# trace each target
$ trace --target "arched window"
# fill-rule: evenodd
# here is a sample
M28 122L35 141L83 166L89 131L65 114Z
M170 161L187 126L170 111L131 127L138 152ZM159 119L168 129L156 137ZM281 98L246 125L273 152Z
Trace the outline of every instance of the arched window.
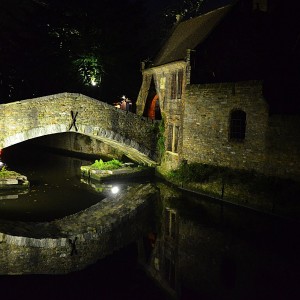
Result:
M240 110L235 110L231 112L230 119L230 139L234 140L241 141L245 139L246 123L246 114L244 111Z

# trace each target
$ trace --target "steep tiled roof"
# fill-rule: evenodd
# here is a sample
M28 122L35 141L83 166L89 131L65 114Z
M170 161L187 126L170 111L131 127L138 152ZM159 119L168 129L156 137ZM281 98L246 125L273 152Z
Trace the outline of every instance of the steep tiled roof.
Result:
M210 33L222 19L229 11L233 5L228 5L223 7L216 9L210 12L188 20L178 24L174 30L170 37L166 42L161 50L158 54L154 61L154 66L158 66L175 61L181 60L185 58L187 49L193 49L202 42L203 42Z

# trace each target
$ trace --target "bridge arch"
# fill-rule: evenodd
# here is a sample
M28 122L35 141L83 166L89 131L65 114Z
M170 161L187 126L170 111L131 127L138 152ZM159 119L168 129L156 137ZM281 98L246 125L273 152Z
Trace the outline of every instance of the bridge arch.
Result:
M148 165L156 165L156 137L153 123L130 112L123 111L103 102L88 97L80 94L63 93L54 95L26 100L0 105L0 126L1 130L0 143L0 149L2 149L27 140L52 134L70 132L74 132L89 136L102 141L123 152L130 158L140 163Z

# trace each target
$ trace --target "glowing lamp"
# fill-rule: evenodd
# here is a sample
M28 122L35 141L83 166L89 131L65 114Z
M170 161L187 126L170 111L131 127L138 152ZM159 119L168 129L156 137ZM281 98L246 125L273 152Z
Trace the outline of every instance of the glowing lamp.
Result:
M117 186L113 186L111 189L112 194L117 194L119 191L119 187Z

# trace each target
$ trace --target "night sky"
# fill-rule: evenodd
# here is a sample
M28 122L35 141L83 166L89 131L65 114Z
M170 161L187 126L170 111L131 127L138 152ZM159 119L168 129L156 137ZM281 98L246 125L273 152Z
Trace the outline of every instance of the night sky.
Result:
M171 0L159 1L147 0L141 1L123 0L107 1L89 0L42 0L0 0L0 96L1 102L8 102L62 92L79 92L110 103L125 94L132 98L136 98L141 83L140 62L156 53L158 46L166 31L167 27L163 20L163 9L175 2Z
M174 16L170 14L183 8L184 0L106 0L102 1L94 0L0 0L0 101L3 103L63 92L78 92L109 103L115 102L124 94L135 102L141 83L140 63L144 60L150 60L154 58L175 21ZM270 27L274 46L269 53L278 51L274 60L270 60L270 69L279 70L286 75L273 79L272 86L284 85L281 91L274 93L278 97L284 96L288 88L288 97L296 99L299 93L298 88L300 74L298 68L299 54L294 54L293 61L285 47L287 39L290 48L293 42L295 53L299 51L299 24L292 21L297 19L296 11L289 0L280 8ZM205 0L202 8L205 12L228 3L232 0ZM294 65L292 69L286 71L286 64ZM278 4L281 0L272 1Z

